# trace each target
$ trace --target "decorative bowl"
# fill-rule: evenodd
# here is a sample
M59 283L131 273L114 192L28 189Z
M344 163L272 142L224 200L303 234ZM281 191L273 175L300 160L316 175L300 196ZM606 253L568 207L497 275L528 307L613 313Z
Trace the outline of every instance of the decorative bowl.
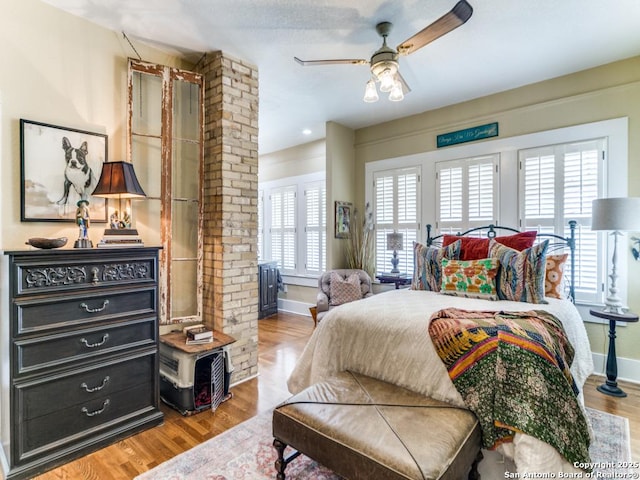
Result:
M49 238L35 237L29 239L25 243L34 247L44 249L50 249L59 248L65 246L67 242L67 237L53 238Z

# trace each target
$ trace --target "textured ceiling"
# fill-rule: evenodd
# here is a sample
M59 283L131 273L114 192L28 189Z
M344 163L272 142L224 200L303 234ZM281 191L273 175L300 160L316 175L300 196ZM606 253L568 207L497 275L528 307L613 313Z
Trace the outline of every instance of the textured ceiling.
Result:
M301 66L293 61L294 56L307 60L330 58L369 58L382 44L374 26L382 20L394 23L388 44L394 47L450 10L457 0L108 0L43 0L54 6L113 30L125 32L133 42L145 42L167 51L184 55L195 63L205 51L219 50L258 66L260 82L259 152L263 154L324 137L326 121L332 120L352 128L358 128L456 103L640 54L640 0L468 0L475 10L466 24L414 53L400 59L400 71L412 90L402 102L389 102L384 94L377 103L368 104L362 101L365 85L370 76L368 67L356 65ZM305 136L301 131L306 128L313 132Z

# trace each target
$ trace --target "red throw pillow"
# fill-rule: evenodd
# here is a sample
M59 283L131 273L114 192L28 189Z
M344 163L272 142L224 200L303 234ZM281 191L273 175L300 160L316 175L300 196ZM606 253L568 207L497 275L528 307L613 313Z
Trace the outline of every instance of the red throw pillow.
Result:
M460 260L473 260L488 258L489 238L462 237L455 235L451 235L445 234L443 237L443 247L448 245L458 240L462 241L461 247ZM508 236L495 237L495 240L501 244L517 250L522 251L533 246L537 235L537 231L527 231Z

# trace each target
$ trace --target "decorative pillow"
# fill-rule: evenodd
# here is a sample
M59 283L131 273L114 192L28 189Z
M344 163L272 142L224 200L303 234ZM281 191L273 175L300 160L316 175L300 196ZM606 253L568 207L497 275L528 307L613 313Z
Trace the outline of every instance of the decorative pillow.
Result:
M427 290L436 292L440 292L441 278L441 262L443 258L458 259L460 254L461 242L457 241L443 248L429 247L416 242L413 243L414 253L414 270L411 289L416 290Z
M443 246L446 246L458 240L462 241L460 260L466 260L483 259L489 257L488 251L490 238L461 237L454 235L445 234L443 237ZM506 246L520 251L533 246L537 235L537 231L527 231L508 236L495 237L496 241Z
M441 293L466 297L471 298L478 298L490 300L497 300L496 278L499 266L498 260L493 258L487 258L476 260L454 260L442 259L442 268L443 271Z
M564 265L568 258L568 253L558 255L548 255L546 258L545 283L545 296L555 298L562 299L568 296L563 292L565 283L563 280L563 275Z
M500 263L500 269L498 279L498 297L503 300L508 300L540 304L548 303L544 298L545 289L544 285L546 258L546 252L549 240L540 243L521 252L503 245L491 239L489 250L490 257L498 259Z
M330 305L335 306L361 299L362 297L359 274L357 272L353 273L346 278L343 278L338 272L332 272L330 278Z

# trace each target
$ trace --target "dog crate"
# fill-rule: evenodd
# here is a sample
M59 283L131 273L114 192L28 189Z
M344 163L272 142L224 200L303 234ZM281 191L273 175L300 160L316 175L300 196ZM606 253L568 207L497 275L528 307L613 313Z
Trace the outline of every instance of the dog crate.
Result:
M233 369L228 345L202 352L187 352L164 343L160 343L160 391L161 399L184 415L194 414L209 408L214 410L224 401L230 397L229 390L229 381Z

